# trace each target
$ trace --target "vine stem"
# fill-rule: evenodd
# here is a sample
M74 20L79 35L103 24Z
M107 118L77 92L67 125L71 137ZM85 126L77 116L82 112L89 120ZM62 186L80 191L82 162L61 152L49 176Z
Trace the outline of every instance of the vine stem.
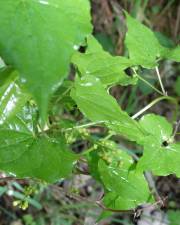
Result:
M93 126L104 123L106 121L100 121L96 122L93 122L81 125L80 125L70 128L65 129L65 131L69 131L75 129L85 128L88 127Z
M159 70L157 66L156 67L155 69L158 77L158 78L162 91L163 95L167 96L167 92L166 92L162 82L161 76Z
M172 137L175 138L176 134L180 134L178 132L178 130L180 126L180 120L176 123L175 127Z
M162 92L155 87L149 82L143 78L139 75L137 73L135 69L133 67L132 69L133 71L137 77L149 86L154 90L161 95L164 95L163 92Z
M161 96L163 97L160 97L154 100L149 104L142 109L130 118L135 119L137 118L141 115L146 111L159 102L163 100L168 100L172 102L176 105L176 116L177 114L178 105L176 101L173 97L165 96Z

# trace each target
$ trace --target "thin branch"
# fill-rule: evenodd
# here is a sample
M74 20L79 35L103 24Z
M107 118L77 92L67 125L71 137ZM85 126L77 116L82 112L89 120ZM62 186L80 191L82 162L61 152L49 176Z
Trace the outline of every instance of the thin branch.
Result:
M103 205L101 201L94 201L76 194L71 192L72 193L68 192L61 187L54 185L50 185L50 187L51 187L62 192L70 198L74 199L74 200L86 202L92 205L95 205L99 207L104 210L118 213L129 213L133 214L135 213L135 209L125 210L117 210L109 208Z
M149 104L142 109L130 118L135 119L137 118L153 106L159 102L163 100L168 100L173 102L176 106L177 109L177 107L177 103L175 99L172 97L166 96L164 96L160 97L154 100ZM176 112L177 110L176 108Z
M162 91L163 95L167 96L167 93L164 88L161 77L158 67L156 65L156 69L155 67L158 78Z
M180 126L180 120L177 122L176 123L172 137L173 139L176 135L177 133L178 135L178 130Z
M155 87L149 82L143 78L139 75L137 73L135 69L133 67L132 69L133 71L138 78L150 87L154 90L161 95L164 95L163 92L162 92Z
M64 131L69 131L74 129L78 129L85 128L93 126L97 126L103 123L105 123L105 121L100 121L96 122L93 122L81 125L75 126L71 128L64 129Z
M162 201L162 200L156 188L155 182L153 178L153 176L151 172L145 172L145 176L148 183L149 187L150 188L152 193L154 196L156 201Z

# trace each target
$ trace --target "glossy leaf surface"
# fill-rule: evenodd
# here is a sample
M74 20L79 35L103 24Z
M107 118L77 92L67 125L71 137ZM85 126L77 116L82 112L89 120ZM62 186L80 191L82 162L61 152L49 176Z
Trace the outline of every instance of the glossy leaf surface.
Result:
M176 174L179 178L180 176L180 143L173 143L172 137L171 137L173 130L172 126L169 123L166 119L160 116L150 114L145 116L140 120L140 122L141 126L148 131L151 135L144 140L144 153L142 158L140 159L138 167L141 170L148 170L152 171L155 175L163 176L171 174Z
M132 158L124 151L118 148L118 147L114 142L110 141L105 141L103 147L98 147L97 151L99 158L97 163L98 167L97 171L99 172L100 181L102 182L105 188L105 195L103 199L104 204L109 208L116 209L131 209L135 208L140 204L150 201L152 201L151 195L149 191L148 186L143 174L136 171L134 166L134 162Z
M6 172L10 172L14 174L19 177L29 177L41 179L50 182L56 181L60 178L64 178L70 174L72 170L73 163L76 159L76 155L70 152L66 146L64 138L60 136L58 137L49 137L46 135L41 134L37 135L35 134L34 123L33 112L30 111L29 108L24 108L23 113L14 117L12 121L6 124L0 126L0 169Z
M27 88L34 96L40 108L41 115L43 120L45 119L47 109L48 101L52 93L61 83L64 77L68 74L70 59L73 53L83 41L86 35L91 34L90 13L89 0L68 0L64 1L54 0L46 0L42 1L38 0L7 0L5 1L0 1L0 7L1 11L0 16L0 54L7 64L11 65L15 68L19 70L22 81Z
M75 84L75 88L72 92L72 96L81 111L86 117L95 122L104 121L109 128L122 135L133 141L141 141L144 135L144 132L136 121L132 119L127 113L122 110L113 97L109 95L98 78L88 75L90 76L85 76L81 78L77 78Z
M78 69L82 75L82 76L87 75L92 75L100 79L102 83L106 85L121 84L121 85L136 84L137 79L134 77L129 77L129 76L125 74L124 70L129 67L133 66L133 65L132 61L127 58L119 56L112 56L107 52L104 51L102 47L98 42L93 36L90 36L87 40L87 48L86 53L80 53L78 52L74 54L72 58L72 62L78 67Z
M0 83L1 81L0 88L0 124L2 124L16 113L21 107L25 105L26 102L29 97L26 93L22 91L19 84L18 83L18 75L16 71L14 71L10 68L5 68L7 69L1 69L0 72Z

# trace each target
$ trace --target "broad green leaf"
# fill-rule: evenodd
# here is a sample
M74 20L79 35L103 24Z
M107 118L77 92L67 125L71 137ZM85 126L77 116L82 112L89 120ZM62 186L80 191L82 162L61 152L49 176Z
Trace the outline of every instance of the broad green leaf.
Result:
M146 68L152 68L156 66L159 59L163 58L168 59L170 59L174 61L180 62L180 47L178 46L174 48L170 48L164 47L164 40L161 46L160 42L157 37L157 35L147 27L139 22L135 19L131 17L127 12L126 14L126 18L128 30L125 41L127 47L129 52L129 56L132 61L137 65L140 65Z
M11 117L23 106L24 106L29 97L27 94L28 93L23 92L19 84L18 83L18 75L16 71L14 71L10 68L5 68L7 69L0 69L0 83L1 81L0 88L0 124L2 124Z
M124 70L133 65L132 61L127 58L119 56L111 56L108 52L104 51L102 47L98 42L93 36L89 36L87 40L87 48L86 53L80 53L78 52L74 54L72 58L72 62L78 67L78 69L82 75L82 76L87 75L92 75L100 79L103 84L106 85L120 84L123 85L136 84L138 78L134 77L130 77L126 75Z
M64 178L70 174L72 170L73 164L77 158L75 154L71 153L67 147L64 138L61 136L57 137L53 136L48 136L44 134L40 134L36 135L34 125L34 121L33 112L26 107L22 113L13 118L11 122L0 126L0 170L12 173L19 177L29 177L41 179L50 182L56 181L60 178Z
M109 95L98 78L90 75L88 76L84 76L81 78L77 78L75 82L75 88L72 92L71 95L77 104L82 113L89 119L95 122L104 121L109 128L133 141L141 142L145 134L143 130L136 121L131 118L127 113L122 110L113 97Z
M168 141L170 138L173 131L172 125L167 121L164 117L153 114L147 114L141 118L139 122L143 129L147 131L147 133L151 134L153 136L161 143L164 141Z
M0 1L0 7L1 11L0 16L0 54L6 63L6 64L11 65L20 72L20 76L26 88L30 91L35 98L39 106L42 120L44 121L46 117L48 101L53 92L61 83L64 78L68 73L71 56L78 47L84 40L85 36L91 33L90 14L90 6L88 0L67 0L63 1L55 0L45 0L41 1L35 0L7 0L5 1Z
M160 116L159 116L151 114L143 117L140 121L140 125L149 132L150 135L144 139L144 151L143 155L138 164L138 168L141 170L149 170L153 172L153 174L160 176L163 176L171 174L176 174L177 177L180 177L180 143L173 143L172 137L171 137L173 129L172 127L166 119Z
M119 149L118 148L116 144L112 141L106 140L101 140L95 144L98 146L93 151L89 153L88 158L88 162L90 170L91 175L97 180L101 182L101 180L99 170L98 168L99 160L102 159L112 166L112 165L115 167L122 165L123 165L124 168L128 168L132 165L133 161L131 157L127 155L127 153L126 152ZM127 173L127 169L125 172Z
M128 30L125 41L127 47L129 52L130 59L134 61L137 65L141 65L146 68L151 68L157 66L157 62L156 61L157 57L160 57L163 47L161 46L153 32L147 27L142 24L135 19L131 17L127 12L126 14L126 18Z
M115 209L131 209L135 208L140 204L146 203L152 200L150 192L146 181L143 174L138 172L134 168L134 163L131 157L125 152L117 148L117 145L112 143L108 148L108 144L103 150L98 150L99 154L101 158L98 162L98 169L101 180L104 185L105 189L105 196L103 200L104 203L107 207Z

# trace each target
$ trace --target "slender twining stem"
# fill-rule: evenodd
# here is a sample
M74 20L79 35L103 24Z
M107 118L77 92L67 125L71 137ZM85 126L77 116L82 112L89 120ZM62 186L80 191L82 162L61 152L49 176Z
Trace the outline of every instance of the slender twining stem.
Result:
M81 125L75 126L74 127L65 129L65 131L69 131L74 129L78 129L85 128L98 125L106 122L104 121L96 121L98 122L93 122Z
M177 133L180 126L180 120L177 122L176 123L172 137L174 138L176 135L177 134L179 133Z
M153 176L151 172L146 171L145 174L146 179L148 183L150 190L151 188L152 193L154 196L156 201L160 201L161 199L161 198L156 187L155 182Z
M172 102L176 105L176 116L177 114L178 108L178 104L174 98L172 97L167 96L163 96L161 97L160 97L154 100L149 104L142 109L134 115L133 114L132 119L136 119L137 118L153 106L159 102L163 100L168 100Z
M160 85L163 93L163 95L167 96L167 93L164 88L161 77L158 67L156 65L156 69L155 67L156 71Z
M139 75L137 73L135 69L133 67L132 69L133 71L138 78L145 83L154 90L161 95L164 95L163 92L162 92L155 87L149 82L143 78Z

